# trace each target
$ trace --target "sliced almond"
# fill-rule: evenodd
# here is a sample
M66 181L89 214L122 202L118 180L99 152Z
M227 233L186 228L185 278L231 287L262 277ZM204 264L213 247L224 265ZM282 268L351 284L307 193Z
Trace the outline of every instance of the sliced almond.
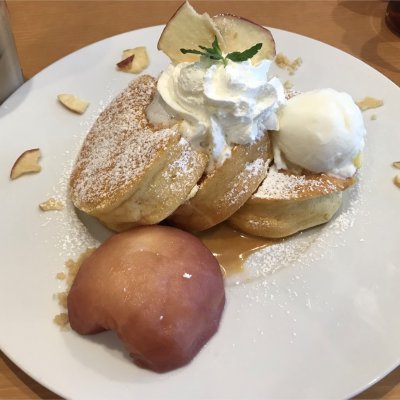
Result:
M394 182L396 185L397 186L400 188L400 175L396 175L394 179Z
M82 114L85 112L88 107L90 103L83 99L71 94L61 94L57 96L57 98L60 102L63 105L68 109L72 111L77 113Z
M64 209L64 203L59 200L52 198L51 198L46 201L39 204L39 208L43 211L54 211L52 210L60 211Z
M400 169L400 161L396 161L395 162L394 161L392 165L394 165L392 166L398 169Z
M19 177L24 174L32 173L36 173L41 171L41 167L39 164L39 160L41 156L41 152L39 148L30 149L23 152L17 159L12 167L10 175L10 179L15 179Z
M149 66L149 59L146 47L142 46L131 49L124 50L122 55L122 59L117 65L119 69L125 72L135 73L139 73Z

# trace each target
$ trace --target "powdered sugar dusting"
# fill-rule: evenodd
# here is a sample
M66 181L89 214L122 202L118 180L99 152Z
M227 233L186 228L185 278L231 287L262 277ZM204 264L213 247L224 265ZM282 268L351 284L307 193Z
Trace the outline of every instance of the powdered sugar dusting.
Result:
M50 223L55 225L59 229L56 229L56 236L51 236L51 244L57 247L60 255L65 261L69 258L75 258L89 247L97 247L100 243L92 235L79 218L69 197L69 179L74 160L69 151L66 152L68 160L64 166L63 170L58 182L52 191L52 196L64 202L66 206L61 212L53 213L46 213L42 214L45 221L41 224L44 228ZM78 150L80 142L77 138L75 143Z
M255 198L272 199L294 199L299 197L306 192L322 192L327 194L337 190L337 186L325 176L317 177L307 177L304 175L300 175L286 174L278 171L274 164L268 172L267 176L254 195Z
M173 176L177 178L182 178L183 176L192 175L194 172L193 155L193 151L190 146L186 139L181 138L178 144L184 148L179 158L173 161L163 174L166 180ZM176 185L174 181L170 185L171 192L172 191L180 192L182 189L182 184L180 179L178 179Z
M59 256L63 261L59 268L62 269L64 262L70 259L75 259L88 248L92 247L96 247L101 243L92 234L84 223L80 219L70 199L69 188L69 179L75 162L75 158L78 153L87 132L101 113L111 101L115 94L109 92L102 101L100 100L97 111L87 115L85 119L80 124L81 128L80 132L72 133L70 149L65 151L63 158L65 161L60 175L57 182L48 195L64 203L65 207L62 211L55 213L41 213L43 221L41 225L43 229L56 226L55 234L50 236L49 245L57 247ZM108 234L105 227L103 237Z
M246 171L252 176L257 176L265 167L265 165L269 163L269 160L267 160L267 163L264 159L260 158L252 162L245 165L245 171Z
M231 204L236 203L237 199L252 191L249 187L248 182L251 181L251 177L264 176L268 165L269 165L270 160L266 160L259 158L251 162L246 163L244 168L228 191L225 194L222 204L226 203Z
M89 208L101 207L103 203L112 201L113 197L125 192L143 173L145 169L157 155L160 149L166 148L170 137L178 134L176 128L166 128L154 131L149 127L145 114L145 108L151 101L155 88L155 78L145 75L132 82L123 92L112 101L111 105L100 114L86 138L72 175L72 197L76 205L83 209L87 208L89 202Z

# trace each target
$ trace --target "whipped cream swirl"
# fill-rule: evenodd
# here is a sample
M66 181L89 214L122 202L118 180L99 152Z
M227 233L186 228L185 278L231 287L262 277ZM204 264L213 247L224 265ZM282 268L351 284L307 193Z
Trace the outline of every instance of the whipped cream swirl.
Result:
M268 80L267 76L271 64L271 60L265 60L255 66L251 64L250 60L238 63L229 61L225 67L222 63L213 63L207 60L202 60L194 63L180 63L176 65L171 64L159 77L157 88L159 96L156 97L157 107L158 112L162 109L165 114L172 118L184 120L181 126L183 136L194 146L209 149L215 166L219 166L230 156L232 145L253 143L267 130L279 130L279 123L276 113L280 105L285 102L284 87L277 77Z

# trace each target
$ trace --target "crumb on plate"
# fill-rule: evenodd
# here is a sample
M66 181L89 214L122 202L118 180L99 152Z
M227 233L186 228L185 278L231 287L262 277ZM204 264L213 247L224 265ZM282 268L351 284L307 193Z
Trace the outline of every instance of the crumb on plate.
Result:
M371 109L381 107L384 103L382 99L378 99L370 96L366 96L365 98L358 101L356 101L356 103L361 110L364 111L368 109Z
M278 53L275 58L275 62L278 67L282 69L284 69L288 71L291 76L295 73L302 63L302 58L298 57L292 61L285 55L282 53Z
M60 211L64 209L64 203L60 200L58 200L54 198L49 198L49 199L39 204L39 208L43 211Z

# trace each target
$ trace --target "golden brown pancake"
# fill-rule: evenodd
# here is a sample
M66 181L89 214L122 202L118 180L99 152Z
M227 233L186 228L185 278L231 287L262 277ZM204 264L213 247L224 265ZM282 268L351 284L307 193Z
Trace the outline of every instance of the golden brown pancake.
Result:
M253 235L271 238L279 238L291 235L297 232L329 221L340 207L342 200L342 191L354 184L355 178L341 179L323 174L305 173L301 175L294 175L287 171L277 171L273 165L269 171L267 176L259 188L244 205L229 219L229 223L239 230Z
M240 208L258 187L264 178L272 155L270 140L267 133L254 143L249 145L235 145L232 149L231 155L223 164L204 176L198 186L197 192L176 210L169 219L176 226L193 231L201 231L212 227L228 218Z
M117 231L125 230L137 225L156 224L172 213L187 197L203 173L207 162L207 156L201 152L193 150L185 139L181 138L178 124L167 127L154 127L149 124L145 112L152 100L156 89L156 81L152 76L145 75L136 79L120 94L112 102L99 116L85 139L72 173L70 183L72 201L77 208L97 218L110 228Z

